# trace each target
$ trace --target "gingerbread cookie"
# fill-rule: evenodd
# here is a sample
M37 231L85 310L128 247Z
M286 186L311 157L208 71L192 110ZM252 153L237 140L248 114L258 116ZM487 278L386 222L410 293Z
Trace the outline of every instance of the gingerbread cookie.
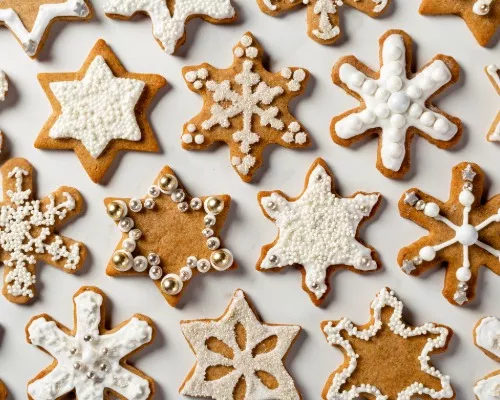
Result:
M8 392L6 387L4 383L0 380L0 400L6 400L8 396Z
M104 7L104 11L108 17L127 20L132 18L135 14L146 14L151 18L153 26L153 35L157 41L167 54L172 54L185 42L186 38L185 26L191 19L200 18L210 23L219 24L234 22L237 18L236 12L231 3L231 0L193 0L189 1L165 0L105 0Z
M201 112L195 117L185 124L182 139L182 147L189 150L205 150L216 142L225 142L230 148L231 164L243 181L250 182L254 174L262 163L263 151L267 145L276 144L289 148L298 148L307 147L310 143L309 136L288 109L291 100L304 92L309 75L308 71L298 68L284 68L280 73L270 73L263 66L263 50L251 33L246 33L233 49L234 59L232 66L227 69L219 69L207 64L183 68L183 74L186 82L190 89L203 97L204 105Z
M339 8L346 4L374 18L379 16L388 9L391 0L316 0L312 1L306 0L257 0L258 5L262 11L272 16L277 16L284 12L303 5L307 6L307 15L308 33L309 37L321 44L331 44L338 40L341 36Z
M399 252L398 261L403 271L408 274L419 275L436 266L443 264L447 267L443 294L451 304L462 305L475 297L477 279L480 267L485 266L497 274L500 274L500 215L498 211L500 207L500 194L483 203L484 186L484 174L477 164L461 163L453 168L450 195L448 202L442 202L416 188L407 191L398 203L401 216L414 222L429 231L429 234Z
M228 213L231 199L229 195L219 195L199 198L189 196L183 188L170 167L164 167L143 199L125 199L109 198L105 200L108 214L116 223L122 233L122 237L108 265L106 272L111 276L134 275L149 276L170 305L176 306L192 278L199 273L203 274L212 271L225 271L236 267L232 253L223 246L219 236Z
M500 96L500 67L495 65L491 65L484 68L489 78L496 90ZM490 130L488 134L488 141L500 141L500 111L499 111L495 120L492 125Z
M280 400L298 400L302 398L293 380L285 368L284 361L291 347L301 331L300 326L268 324L262 322L242 291L237 289L229 306L219 319L206 319L181 322L182 331L198 361L186 378L179 391L183 395L221 400L267 399Z
M76 189L69 187L61 187L41 200L35 198L33 168L28 161L20 158L8 160L0 170L2 176L4 200L0 204L0 259L4 267L4 284L2 292L9 301L20 304L28 303L36 295L35 278L36 262L41 261L52 265L68 273L74 274L82 267L86 256L86 249L83 244L62 236L57 233L60 227L70 219L80 214L83 206L83 200L80 194Z
M83 287L74 295L74 329L70 330L46 314L34 317L28 324L26 328L27 341L53 357L54 362L28 383L28 395L30 400L38 400L68 398L85 399L107 399L111 397L133 400L142 400L151 399L154 395L154 381L142 372L134 368L126 360L147 346L154 340L155 332L154 324L149 317L138 314L109 331L105 327L105 308L106 296L96 287Z
M480 320L475 327L473 333L475 345L481 349L487 356L500 363L500 320L495 317L487 317ZM474 393L477 400L489 400L498 398L500 395L500 370L497 370L477 382L474 388Z
M329 281L332 273L341 267L358 273L374 271L380 268L380 262L373 248L364 244L359 238L359 227L374 215L379 205L381 197L380 193L370 193L358 192L348 198L343 198L335 193L332 174L325 162L319 158L312 165L307 175L304 189L300 197L290 198L280 191L272 192L260 192L258 196L259 203L264 214L275 223L279 230L278 237L274 242L263 247L256 269L262 271L279 270L287 266L297 266L302 272L302 287L309 295L314 304L320 305L331 289Z
M380 57L381 69L377 73L352 56L343 57L334 66L332 76L333 82L359 101L361 105L334 118L331 124L331 134L334 141L343 146L351 146L357 142L373 135L379 135L377 167L385 176L392 178L402 178L410 168L410 147L413 136L418 134L440 148L450 148L459 142L462 132L462 125L460 120L445 113L431 103L433 98L459 79L459 66L453 58L439 54L414 75L412 71L413 46L411 38L404 31L390 30L380 38Z
M2 0L0 3L0 25L3 25L10 29L29 57L36 58L39 54L48 36L49 31L52 24L57 21L90 20L93 15L90 4L87 0Z
M390 289L383 288L371 304L371 319L369 323L359 326L345 318L338 321L323 322L321 326L329 344L339 348L344 354L344 363L329 377L322 394L322 398L329 400L362 398L395 400L426 399L455 399L455 394L450 382L450 377L445 375L433 366L430 361L430 356L446 351L453 332L450 328L432 323L428 323L417 327L407 325L402 318L403 304Z
M53 107L53 113L43 128L35 142L35 147L45 149L69 149L74 150L91 179L96 183L101 180L118 153L123 150L157 152L159 148L148 120L148 109L157 92L167 83L160 75L128 73L104 40L98 40L81 69L74 73L53 73L39 74L38 78Z
M496 0L423 0L420 7L419 12L423 15L457 15L463 19L475 37L478 43L482 46L486 46L497 30L500 25L500 1Z

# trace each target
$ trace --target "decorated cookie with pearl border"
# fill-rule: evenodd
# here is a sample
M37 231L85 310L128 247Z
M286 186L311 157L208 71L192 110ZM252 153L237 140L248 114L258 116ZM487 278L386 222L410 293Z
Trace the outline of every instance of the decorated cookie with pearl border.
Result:
M417 73L412 71L413 44L409 35L399 30L389 30L380 39L380 69L377 73L353 56L342 57L335 65L332 74L333 82L359 101L361 105L336 117L331 122L331 134L334 141L341 146L351 146L358 142L374 135L379 137L377 168L386 176L392 178L402 178L410 169L410 148L413 137L418 135L440 148L450 148L457 144L462 134L462 125L460 120L447 114L432 104L433 98L455 83L459 77L459 66L451 56L437 55Z
M381 198L381 194L358 192L347 198L342 198L335 192L332 174L325 161L319 158L313 164L307 174L302 194L294 198L289 197L280 191L258 193L258 200L264 215L276 224L279 231L278 236L274 242L263 247L257 266L258 271L278 271L288 266L294 266L300 269L302 276L302 288L310 297L313 303L318 306L323 302L331 288L330 277L336 269L347 269L358 274L378 270L381 265L375 250L361 241L359 237L360 227L375 214L379 206Z
M496 317L489 316L481 319L475 326L473 331L474 343L479 348L490 358L500 363L500 320ZM500 370L498 370L489 374L477 382L474 387L474 393L477 400L490 400L499 398L500 394Z
M446 273L443 294L450 303L461 306L475 298L480 266L485 266L495 273L500 275L500 195L496 195L488 200L484 200L484 173L478 165L471 163L461 163L453 168L449 200L443 202L415 188L407 190L399 201L399 210L402 217L417 224L429 232L427 236L400 250L398 260L402 270L409 275L420 275L432 268L442 265L446 267Z
M500 66L494 65L493 64L486 67L485 70L489 79L493 85L499 95L500 95ZM489 131L488 136L488 140L495 142L500 142L500 111L499 111L496 118L493 123Z

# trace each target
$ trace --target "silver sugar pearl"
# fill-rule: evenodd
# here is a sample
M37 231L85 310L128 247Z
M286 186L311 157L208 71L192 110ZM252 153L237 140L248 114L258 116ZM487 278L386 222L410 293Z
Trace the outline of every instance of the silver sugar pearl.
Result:
M190 207L194 210L196 211L201 209L203 205L203 204L200 198L192 198L190 202Z
M425 202L422 200L418 200L415 206L415 207L418 211L422 211L425 207Z
M463 282L459 282L458 287L459 291L466 292L468 290L468 286L467 283Z
M103 362L99 365L99 369L104 372L108 372L109 370L109 366L108 364Z
M149 275L152 280L158 280L162 277L163 273L163 271L161 267L157 266L152 266L149 271Z
M89 12L89 10L86 4L82 2L77 2L74 7L74 11L77 15L81 17L85 17Z
M172 202L173 201L177 203L178 203L182 202L185 198L185 192L181 189L175 189L171 195Z
M94 379L95 375L95 372L91 371L89 371L86 375L88 379Z
M189 206L187 202L182 202L178 204L178 208L180 212L185 212L189 210Z
M122 243L122 247L125 251L129 252L133 252L134 251L136 247L136 243L133 239L127 238Z
M277 263L279 259L278 260L278 256L274 255L271 255L269 258L269 262L273 264Z
M211 265L208 259L199 259L197 263L197 268L199 272L203 273L207 273L210 269Z
M138 230L136 227L136 229L132 229L129 233L129 238L133 239L135 241L139 240L141 238L142 234L142 233L139 228Z
M70 354L73 355L74 355L78 352L78 348L75 347L70 349Z
M75 362L73 363L73 367L75 370L79 370L81 367L81 366L80 362Z
M219 248L220 244L220 240L216 237L212 237L207 240L207 246L209 250L215 250Z
M318 283L315 282L311 284L311 288L314 290L320 289L319 288L319 287Z
M107 355L109 353L109 349L107 348L103 348L101 351L101 352L103 355Z
M206 214L204 218L204 223L206 227L211 227L215 225L216 221L216 217L212 214Z
M121 231L125 233L129 232L134 226L134 221L129 217L125 217L120 221L118 225L120 230Z
M363 256L361 259L361 264L365 266L366 266L370 265L371 261L371 258L367 256Z
M195 268L197 265L198 259L194 256L189 256L187 259L187 266L191 268Z
M368 206L364 204L362 205L360 205L359 210L363 213L367 213L369 210Z
M190 267L182 267L179 273L179 277L180 277L182 281L188 281L192 276L192 271Z
M147 198L144 202L144 207L149 210L154 208L155 204L155 203L154 199L150 198Z
M144 272L148 267L148 262L145 256L138 256L134 258L132 266L135 271L138 272Z
M152 197L152 198L156 198L161 194L160 189L157 185L153 185L149 187L148 191L148 195Z
M158 254L154 253L149 253L147 259L150 265L151 264L152 266L156 266L160 264L160 257Z
M210 228L206 228L202 230L202 233L204 237L209 238L213 236L214 234L214 233L213 229Z
M131 199L129 202L129 206L130 210L134 212L138 212L142 210L143 204L142 206L142 201L139 199Z
M472 191L473 187L473 186L472 182L468 181L464 183L463 188L463 189L468 191Z
M268 209L272 210L276 210L277 208L277 204L273 201L269 201L266 206L267 206Z
M416 265L421 265L423 261L421 257L419 256L415 256L412 260L413 264Z
M88 342L92 341L92 336L90 335L86 335L83 337L84 341Z

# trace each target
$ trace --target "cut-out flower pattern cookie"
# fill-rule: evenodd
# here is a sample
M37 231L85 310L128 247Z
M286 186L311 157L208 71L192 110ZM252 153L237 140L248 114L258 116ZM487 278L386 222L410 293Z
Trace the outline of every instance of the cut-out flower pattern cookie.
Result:
M360 226L375 214L381 197L379 193L368 193L358 192L348 198L342 198L334 192L333 177L326 164L322 159L317 159L311 167L306 177L305 189L299 197L291 198L279 191L273 192L260 192L258 197L261 208L265 215L275 223L279 230L278 238L272 243L262 248L261 257L257 264L257 269L261 271L279 270L287 266L300 266L303 277L302 287L317 306L322 303L330 289L329 278L335 269L342 268L359 273L378 270L380 264L373 248L362 243L358 236Z
M487 356L500 363L500 320L495 317L487 317L480 320L475 327L473 333L475 345L481 349ZM477 400L490 400L499 398L500 394L500 370L493 372L477 382L474 388L474 393Z
M76 189L64 186L40 200L35 198L33 177L34 169L25 159L16 158L10 160L3 165L1 169L4 199L0 204L0 259L4 267L4 279L3 294L9 301L20 304L28 303L36 294L35 284L36 280L35 271L37 262L41 261L52 265L68 273L74 273L82 267L86 254L86 249L83 244L57 234L58 229L71 218L80 214L83 206L83 199Z
M99 40L92 50L80 71L73 73L49 73L39 74L39 80L53 107L53 113L42 129L35 143L35 147L45 149L71 149L76 153L87 173L94 182L100 181L119 152L125 150L152 152L158 151L158 146L147 117L148 108L158 91L166 84L166 80L159 75L130 73L126 71L105 41Z
M399 203L399 208L401 216L414 222L430 232L429 234L399 252L398 261L403 271L408 274L419 275L432 268L441 264L446 265L446 274L443 294L451 304L462 305L475 297L477 279L480 267L485 266L497 274L500 274L500 203L500 194L483 203L482 199L484 192L484 174L476 164L462 163L453 168L450 195L448 202L443 202L417 189L410 189L402 197Z
M485 68L485 70L489 78L496 90L500 96L500 67L496 65L490 65ZM500 111L499 111L495 120L494 121L488 134L488 140L491 141L496 141L496 142L500 141Z
M222 316L216 320L207 319L181 322L181 327L185 337L196 356L197 362L191 371L180 389L180 393L188 396L210 398L216 400L272 399L277 400L300 400L301 396L284 365L285 358L301 330L300 326L268 324L261 322L256 313L249 304L243 292L239 289L234 295L230 305Z
M127 400L150 400L154 394L154 381L150 378L128 364L127 358L143 349L153 341L155 334L153 322L147 317L137 314L125 322L110 330L105 329L105 294L95 287L83 287L74 295L74 330L68 329L45 314L34 317L28 324L26 331L28 342L54 357L54 362L28 383L29 400L40 400L65 398L88 399L107 399L116 397Z
M145 198L120 199L110 198L105 200L108 215L114 220L122 233L122 237L108 265L106 272L109 276L135 275L148 276L156 285L170 305L176 306L192 278L199 273L204 274L211 271L224 271L237 268L232 253L222 246L222 242L219 236L228 213L231 199L229 195L220 195L205 197L190 197L183 188L170 167L165 167L150 187Z
M393 178L402 178L410 168L410 147L413 136L418 134L440 148L450 148L459 142L462 132L461 121L446 114L431 103L433 98L459 79L459 66L453 58L439 54L414 75L412 71L412 40L404 31L390 30L380 38L380 57L381 69L377 73L352 56L343 57L334 66L332 76L334 83L360 101L361 105L334 118L331 124L331 134L334 141L343 146L349 146L372 135L379 135L377 167L384 175Z
M186 38L185 26L191 19L200 18L208 22L216 24L231 23L237 19L236 12L231 3L231 0L192 0L188 1L182 0L105 0L104 7L104 11L108 17L122 19L131 19L134 15L142 13L148 15L152 19L154 37L167 54L172 54L185 42Z
M442 373L430 363L430 356L446 351L453 332L450 328L432 323L427 323L417 327L408 326L402 319L403 303L386 287L377 296L371 305L371 321L363 326L356 325L347 318L336 321L323 322L321 327L329 344L342 350L345 361L329 378L323 390L323 399L329 400L365 398L380 400L408 400L416 398L443 399L455 399L455 394L450 382L450 377Z
M0 25L3 25L10 29L23 48L27 55L35 59L41 50L50 30L51 25L57 21L88 20L92 18L92 11L87 0L3 0L0 3Z
M245 182L250 182L254 174L262 163L263 151L267 145L276 144L289 148L299 148L308 146L310 142L308 135L299 123L290 113L288 107L291 100L304 92L309 75L306 70L298 68L284 68L280 73L270 73L263 66L263 50L250 33L246 33L233 49L234 59L232 66L227 69L218 69L206 63L198 66L183 68L183 75L190 89L203 97L204 105L202 111L185 125L182 140L183 148L191 150L204 150L216 142L224 142L229 146L232 166Z
M257 0L258 5L262 11L270 15L275 16L287 11L304 5L307 6L307 15L308 33L309 37L321 44L331 44L338 40L341 36L339 9L346 4L374 18L380 16L383 12L387 10L391 0L288 0Z

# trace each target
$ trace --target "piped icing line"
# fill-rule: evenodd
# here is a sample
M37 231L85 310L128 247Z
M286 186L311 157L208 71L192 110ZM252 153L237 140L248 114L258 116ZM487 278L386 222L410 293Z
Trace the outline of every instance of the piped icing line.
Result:
M486 72L489 78L496 90L500 96L500 66L492 64L486 67ZM500 110L497 116L491 127L491 128L488 134L488 140L493 141L500 141Z
M485 317L479 321L474 329L474 342L486 355L495 360L500 362L500 320L495 317ZM497 370L477 382L474 387L474 394L478 400L490 400L500 398L500 370Z

